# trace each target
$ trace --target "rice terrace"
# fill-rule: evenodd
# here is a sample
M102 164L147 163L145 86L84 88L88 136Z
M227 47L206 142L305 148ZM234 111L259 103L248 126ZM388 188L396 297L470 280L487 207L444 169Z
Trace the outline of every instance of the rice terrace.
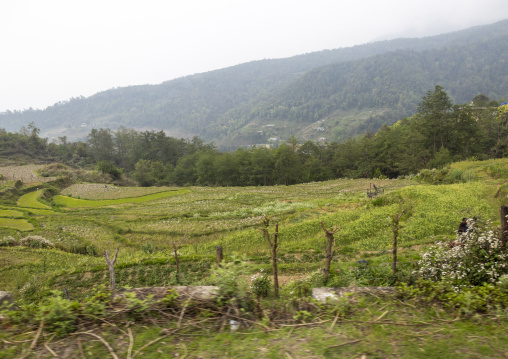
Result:
M420 288L416 290L431 296L424 300L407 286L415 283L423 253L438 242L454 242L459 218L475 216L478 223L499 222L499 208L506 200L507 160L457 162L449 169L470 173L466 182L435 185L422 180L427 174L397 179L343 179L286 186L216 187L124 187L103 183L75 183L64 187L56 178L51 181L27 174L25 166L19 168L20 175L30 179L29 184L15 178L16 167L0 168L4 201L0 211L0 289L10 292L23 309L3 314L5 330L2 335L1 357L50 357L57 352L68 357L133 357L132 352L148 357L176 354L192 357L268 357L328 357L356 356L375 357L440 357L444 355L474 357L494 357L508 350L506 308L498 299L485 303L480 292L469 293L472 302L460 303L460 296L448 303L439 296L439 291L454 296L445 288ZM105 295L111 283L104 252L108 250L110 260L117 249L114 265L117 290L144 288L215 285L220 288L223 304L178 302L172 291L156 300L153 294L145 297L124 294L124 302ZM398 287L398 295L348 296L326 305L309 298L313 287ZM278 295L273 292L273 240L276 247ZM48 330L57 336L33 339L36 330ZM26 315L34 315L32 331L23 330ZM373 184L384 192L371 198L365 194ZM334 237L334 252L327 252L327 233ZM393 259L395 230L398 235L396 272ZM190 336L198 322L203 324L197 337ZM216 252L220 246L224 257L219 268ZM325 281L322 274L328 257L330 268ZM230 329L230 320L241 324L240 329ZM92 329L95 319L103 328L99 331ZM429 300L427 309L417 308L425 300ZM200 335L214 337L208 341L198 340ZM39 303L45 312L36 312L35 303ZM141 326L124 326L135 322L146 323ZM81 342L87 335L95 341ZM485 318L474 313L489 313Z
M5 35L0 102L0 359L140 359L144 358L215 359L444 358L471 359L508 358L508 17L508 7L499 0L455 3L416 2L324 2L172 2L136 3L90 2L79 8L46 2L3 2Z

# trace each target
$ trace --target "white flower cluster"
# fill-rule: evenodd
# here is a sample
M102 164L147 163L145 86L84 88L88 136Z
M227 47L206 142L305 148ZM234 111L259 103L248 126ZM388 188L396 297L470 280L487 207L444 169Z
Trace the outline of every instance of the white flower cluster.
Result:
M41 236L36 235L32 235L24 238L20 240L20 245L30 247L37 247L41 248L54 247L54 245L52 242Z
M440 242L424 254L419 262L420 269L415 273L424 279L437 281L445 280L457 285L480 285L486 282L495 283L502 274L508 273L508 253L502 245L499 233L493 229L489 222L481 228L474 219L468 219L468 232L458 234L456 240L450 243Z

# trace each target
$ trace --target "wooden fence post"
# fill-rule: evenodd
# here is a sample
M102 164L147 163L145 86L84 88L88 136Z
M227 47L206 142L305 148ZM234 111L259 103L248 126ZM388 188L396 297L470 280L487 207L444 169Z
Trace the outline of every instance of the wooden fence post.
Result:
M119 248L117 248L114 255L113 260L111 260L109 254L108 250L105 250L105 255L108 267L110 278L110 285L112 293L113 295L115 292L116 287L115 276L114 265L115 265L117 257L119 250Z
M326 246L325 249L325 253L326 257L325 258L324 281L325 285L327 283L330 271L331 263L334 254L337 249L338 248L333 248L335 240L333 235L339 230L336 228L332 228L331 230L327 230L324 226L323 222L321 220L320 224L322 228L325 233L327 240Z
M267 240L268 244L270 245L272 257L273 272L274 284L274 294L277 298L279 295L278 271L277 264L277 260L278 238L278 222L276 223L273 241L271 239L270 234L268 230L269 222L269 218L265 216L263 222L265 228L260 229L263 234Z
M175 278L178 285L180 282L180 269L179 264L178 249L180 248L181 244L179 244L173 243L174 256L176 267L176 278ZM186 239L186 237L183 238Z
M217 246L216 249L216 253L217 263L219 267L221 267L221 263L223 259L223 247L221 246Z
M508 206L501 206L500 209L501 229L501 239L503 243L504 246L506 247L508 240L508 217L507 219L508 211Z
M405 208L400 214L398 213L392 216L393 234L393 248L392 252L393 256L392 267L392 274L395 275L397 270L397 247L398 233L400 229L399 222L402 215L406 212Z

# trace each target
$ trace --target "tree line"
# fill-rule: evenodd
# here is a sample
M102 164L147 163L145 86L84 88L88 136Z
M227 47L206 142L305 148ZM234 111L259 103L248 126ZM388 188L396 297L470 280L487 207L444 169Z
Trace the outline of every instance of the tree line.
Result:
M294 136L278 144L276 148L259 147L239 148L231 152L221 152L212 144L206 144L198 136L190 140L169 137L162 131L147 131L141 132L126 128L121 128L115 131L108 129L93 129L85 142L68 142L64 136L51 143L38 136L39 131L32 123L21 129L18 133L0 132L0 156L25 155L40 161L57 161L84 168L93 168L111 175L114 180L125 174L143 186L159 185L252 186L286 185L339 178L397 177L416 173L425 168L440 168L456 160L497 158L508 156L508 106L503 106L482 94L475 96L472 103L454 106L446 92L440 85L428 91L419 104L415 115L401 120L391 126L384 125L379 131L348 139L344 142L301 142Z

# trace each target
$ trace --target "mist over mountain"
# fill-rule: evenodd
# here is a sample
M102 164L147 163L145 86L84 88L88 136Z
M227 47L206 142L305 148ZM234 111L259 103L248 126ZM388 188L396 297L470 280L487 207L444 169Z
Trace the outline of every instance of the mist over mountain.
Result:
M41 134L51 139L66 136L69 140L85 138L92 128L117 128L121 126L138 129L164 130L169 136L189 138L197 136L224 149L232 149L238 146L268 143L273 138L288 138L291 134L303 139L337 141L369 131L374 132L384 124L391 124L414 113L424 93L439 84L447 91L455 103L468 103L475 95L482 93L493 99L505 99L508 93L508 68L504 59L508 58L508 19L494 24L421 39L398 39L378 42L346 48L327 50L281 59L255 61L210 72L183 77L156 85L133 86L111 89L86 98L82 97L60 102L43 110L8 111L0 114L0 127L14 132L31 122L41 129Z

